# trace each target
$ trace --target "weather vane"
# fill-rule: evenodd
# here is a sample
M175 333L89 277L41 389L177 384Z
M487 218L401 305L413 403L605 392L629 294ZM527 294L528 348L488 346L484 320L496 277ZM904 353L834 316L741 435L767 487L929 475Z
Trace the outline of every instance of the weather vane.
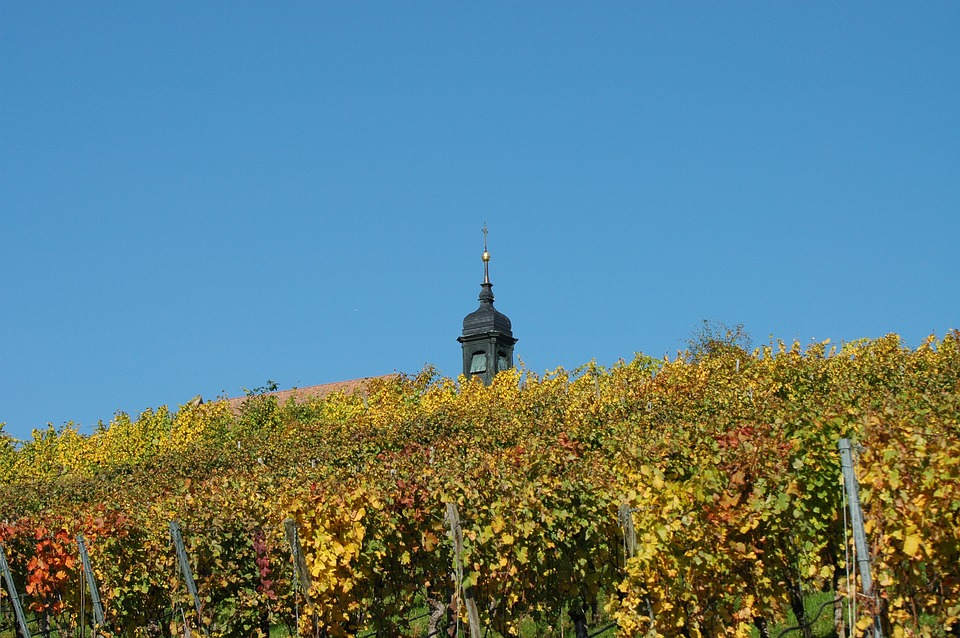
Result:
M484 251L482 255L482 259L484 263L484 284L490 284L488 266L490 258L490 255L487 248L487 239L488 231L487 226L485 221L482 231L484 235Z

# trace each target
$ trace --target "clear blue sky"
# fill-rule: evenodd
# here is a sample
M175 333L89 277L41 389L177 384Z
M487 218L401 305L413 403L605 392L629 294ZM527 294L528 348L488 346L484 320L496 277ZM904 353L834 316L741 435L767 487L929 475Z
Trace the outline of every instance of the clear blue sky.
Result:
M0 4L0 421L19 439L38 427L74 420L85 430L113 415L261 386L270 378L289 388L436 365L447 376L460 372L459 322L478 305L483 221L490 227L491 274L498 308L512 318L521 359L535 371L629 358L636 352L673 356L703 319L744 324L757 345L775 338L843 341L898 332L910 346L960 325L960 2L799 3L609 2L282 2L8 2Z

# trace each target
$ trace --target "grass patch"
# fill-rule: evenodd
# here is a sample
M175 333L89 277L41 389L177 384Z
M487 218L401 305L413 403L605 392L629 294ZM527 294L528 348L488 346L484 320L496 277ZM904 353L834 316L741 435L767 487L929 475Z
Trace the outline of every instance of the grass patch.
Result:
M804 608L806 616L808 622L813 621L810 628L814 638L838 638L834 623L835 615L835 606L829 603L837 598L833 592L820 592L804 597ZM798 627L797 618L790 608L783 623L771 625L769 631L771 638L777 638L782 634L784 638L802 638L803 634L801 629L791 629ZM752 635L756 638L760 636L759 631L754 628Z

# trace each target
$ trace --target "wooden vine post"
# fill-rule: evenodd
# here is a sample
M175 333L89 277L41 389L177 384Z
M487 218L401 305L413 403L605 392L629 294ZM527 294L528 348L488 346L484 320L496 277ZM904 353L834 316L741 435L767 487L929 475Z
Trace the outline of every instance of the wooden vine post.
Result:
M629 559L633 558L636 552L636 534L633 522L633 514L635 510L631 508L628 504L622 503L619 507L618 518L624 534L624 551L625 557L624 566ZM652 632L655 624L655 619L652 602L649 596L645 596L644 601L647 608L647 614L650 620L651 628Z
M0 569L2 569L4 577L20 631L20 635L24 638L31 638L21 603L5 554L5 548L0 543Z
M83 570L88 588L90 592L94 613L94 617L95 627L93 635L96 636L97 630L105 625L104 612L97 585L90 561L84 538L82 534L77 534L77 542Z
M178 562L188 591L193 599L197 616L197 620L204 633L208 635L207 626L203 623L202 614L202 606L189 562L188 556L183 541L181 531L177 522L172 520L169 524L171 534L175 547Z
M636 536L633 521L632 510L628 504L621 504L619 507L619 512L618 516L620 524L624 532L624 542L625 562L635 555L636 547Z
M872 579L870 556L864 527L862 510L859 499L859 486L855 473L852 456L852 448L850 440L843 437L838 443L841 459L841 466L844 479L844 485L848 500L848 506L853 534L857 568L861 577L861 585L864 596L879 603L879 598L874 591ZM883 634L879 613L874 613L873 618L873 626L874 638L882 638Z
M446 514L445 518L449 528L448 534L453 542L454 546L454 559L453 563L456 595L462 600L467 610L469 631L471 638L481 638L479 616L472 592L472 587L463 587L462 584L464 579L462 562L463 546L462 529L458 510L456 504L447 502L446 507Z
M310 592L312 585L312 578L306 563L295 520L288 517L283 520L286 540L290 548L294 566L295 584L303 593L304 599L308 605L313 605L310 596ZM318 634L318 619L316 613L311 613L314 636Z

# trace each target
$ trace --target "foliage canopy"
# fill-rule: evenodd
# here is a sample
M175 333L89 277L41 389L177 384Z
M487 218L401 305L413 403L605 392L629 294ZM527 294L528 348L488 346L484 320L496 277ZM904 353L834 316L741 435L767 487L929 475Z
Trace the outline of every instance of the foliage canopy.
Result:
M641 355L607 369L592 364L542 375L514 370L499 374L491 386L438 377L431 371L372 384L364 394L330 396L306 404L280 403L270 394L252 393L236 414L223 402L148 410L135 419L123 414L87 437L68 427L35 431L32 440L0 448L0 505L5 517L0 533L21 587L34 609L78 622L73 535L85 533L113 635L168 634L170 605L185 601L166 533L169 519L179 520L204 602L203 621L216 636L253 635L293 614L290 553L282 535L284 518L296 520L312 578L309 609L326 635L354 635L363 628L401 636L405 619L424 598L450 601L451 546L443 522L444 502L457 503L464 525L464 581L480 604L481 621L504 635L516 634L524 618L549 626L561 609L596 610L604 605L623 635L747 635L755 624L781 619L797 592L831 588L851 596L842 577L845 553L837 440L847 436L859 441L862 493L884 618L894 635L918 635L930 630L917 619L928 614L943 628L957 627L960 614L960 332L907 349L896 335L842 346L773 343L748 353L735 330L726 349L706 344L708 356L658 360ZM631 510L637 551L628 558L618 514L623 506Z

